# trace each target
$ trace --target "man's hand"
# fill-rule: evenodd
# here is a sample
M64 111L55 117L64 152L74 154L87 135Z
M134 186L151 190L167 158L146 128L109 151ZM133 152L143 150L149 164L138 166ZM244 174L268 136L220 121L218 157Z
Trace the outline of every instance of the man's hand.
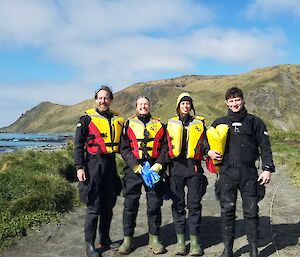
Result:
M271 172L269 171L263 171L258 178L257 182L258 181L260 181L260 185L264 185L263 184L265 185L269 183L271 179Z
M207 154L208 154L209 157L213 160L220 160L218 161L222 160L222 157L219 152L218 152L214 150L209 150Z
M77 177L80 182L82 182L86 180L86 175L84 169L78 169L77 172Z

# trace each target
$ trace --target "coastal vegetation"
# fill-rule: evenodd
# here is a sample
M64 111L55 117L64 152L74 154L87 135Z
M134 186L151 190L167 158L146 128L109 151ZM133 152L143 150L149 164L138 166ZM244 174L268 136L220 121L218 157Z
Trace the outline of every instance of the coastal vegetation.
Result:
M63 212L71 210L74 206L78 204L77 190L71 182L75 181L73 163L72 150L72 146L67 146L65 149L57 151L44 151L22 150L1 155L0 166L0 249L10 244L12 238L25 235L27 230L40 224L58 220Z
M300 187L300 162L299 158L300 152L300 132L286 132L278 131L276 132L271 132L272 148L276 166L282 165L285 166L286 175L291 177L294 184Z
M71 210L75 207L80 205L78 194L73 157L73 142L69 141L68 145L64 149L55 151L21 150L14 152L0 155L0 251L11 244L13 238L15 238L26 235L28 230L37 227L42 224L50 222L58 222L62 217L63 213ZM121 157L117 155L117 166L120 177L125 164Z

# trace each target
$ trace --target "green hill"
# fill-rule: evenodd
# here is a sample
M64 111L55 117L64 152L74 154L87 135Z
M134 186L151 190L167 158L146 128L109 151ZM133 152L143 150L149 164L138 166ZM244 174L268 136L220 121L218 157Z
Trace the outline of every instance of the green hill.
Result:
M245 94L246 104L247 109L251 112L258 115L267 123L269 127L286 131L298 131L300 127L300 65L280 65L259 69L239 75L227 76L202 76L192 75L169 79L159 80L135 84L115 93L115 98L111 108L121 113L124 117L128 117L134 114L135 104L135 98L139 95L145 95L150 98L152 105L152 114L160 116L164 122L170 117L175 115L175 105L177 97L181 91L188 91L192 94L197 115L204 115L208 125L216 118L226 113L224 98L224 93L229 87L236 86L242 88ZM43 102L25 113L19 119L9 126L0 130L2 131L15 132L71 132L75 131L75 125L80 117L86 109L95 107L94 98L72 106L60 105L47 102Z

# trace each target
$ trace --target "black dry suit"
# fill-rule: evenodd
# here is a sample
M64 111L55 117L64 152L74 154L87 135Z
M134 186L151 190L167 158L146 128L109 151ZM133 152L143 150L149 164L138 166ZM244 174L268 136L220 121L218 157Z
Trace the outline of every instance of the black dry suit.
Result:
M275 170L268 133L265 125L262 120L255 116L247 113L247 111L244 107L240 112L235 113L229 110L227 116L215 120L212 126L215 127L220 124L225 124L229 125L229 130L226 147L217 188L217 193L220 198L221 212L223 220L223 232L225 242L233 240L235 231L235 217L237 194L238 188L241 192L243 213L247 223L246 225L248 241L252 243L257 243L258 231L258 206L259 192L258 173L255 164L256 160L261 156L262 164L262 169L267 171L274 172Z
M184 126L182 140L182 147L179 156L170 160L170 183L172 202L173 200L172 209L172 213L176 234L185 234L186 218L186 214L185 187L187 187L187 207L189 211L187 220L189 229L191 235L198 235L201 221L201 211L202 209L201 200L206 191L207 183L207 179L201 166L201 162L190 158L188 160L186 156L187 152L187 127L193 119L190 115L182 117L179 117ZM209 145L205 136L201 146L201 150L205 155L209 150Z
M91 117L87 115L81 117L76 129L74 155L76 170L84 168L88 180L79 183L80 197L82 201L86 203L87 207L85 225L85 238L87 242L95 242L98 219L99 214L100 216L99 228L100 244L106 245L110 244L109 230L113 214L113 208L116 202L117 196L120 192L121 188L121 181L117 174L115 155L114 153L108 154L102 154L98 153L94 155L87 152L85 150L86 143L93 134L89 129L89 124L91 121ZM110 121L114 114L108 111L101 112L98 110L96 111Z
M124 132L121 136L120 147L120 152L126 163L126 167L124 168L123 189L124 202L123 219L123 224L124 236L133 236L139 207L139 201L143 184L146 192L147 204L147 212L149 233L153 235L158 235L161 222L161 211L163 191L163 184L161 180L152 188L150 189L146 186L142 178L141 174L134 173L133 168L138 165L143 165L145 161L149 161L151 166L155 163L159 163L163 165L166 161L167 144L165 135L163 136L160 154L157 159L151 159L147 153L147 149L143 150L143 159L137 159L132 152L132 148L130 140L128 136L128 121L124 127ZM150 114L145 116L139 115L136 117L146 125L152 118ZM147 140L147 131L145 128L144 132L145 140Z

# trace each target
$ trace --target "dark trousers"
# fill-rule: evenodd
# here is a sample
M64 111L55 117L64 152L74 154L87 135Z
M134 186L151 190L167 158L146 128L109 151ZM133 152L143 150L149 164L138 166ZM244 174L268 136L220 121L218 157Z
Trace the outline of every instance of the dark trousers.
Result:
M144 185L146 191L147 207L147 215L148 221L149 233L153 235L158 235L161 224L161 211L163 190L163 186L161 181L156 184L152 189L149 189L144 183L142 178L140 174L135 174L130 168L126 167L125 170L123 195L125 199L124 200L123 220L123 224L124 236L133 236L136 224L136 220L138 212L140 198L142 185Z
M85 238L87 242L95 242L98 220L99 222L99 227L100 243L106 244L110 243L110 239L109 234L110 226L113 214L113 208L115 205L118 193L118 189L120 185L120 181L116 171L116 166L115 159L108 157L105 159L90 158L88 162L87 175L88 173L88 180L86 194L86 201L87 207L84 232L85 230Z
M223 229L223 236L225 241L233 240L235 232L235 218L237 194L237 190L240 190L242 201L243 214L246 222L246 229L247 237L249 242L257 243L258 237L258 215L259 207L258 209L257 178L257 171L255 167L229 167L220 172L219 187L219 194L220 200Z
M207 184L207 179L203 174L194 172L194 174L186 176L180 176L172 175L170 178L170 182L171 196L173 201L172 208L172 212L173 218L176 234L184 234L185 232L186 217L185 202L185 186L187 186L187 207L189 211L188 214L188 218L187 218L190 234L194 235L198 235L201 221L201 212L202 208L201 201L202 197L205 193Z

